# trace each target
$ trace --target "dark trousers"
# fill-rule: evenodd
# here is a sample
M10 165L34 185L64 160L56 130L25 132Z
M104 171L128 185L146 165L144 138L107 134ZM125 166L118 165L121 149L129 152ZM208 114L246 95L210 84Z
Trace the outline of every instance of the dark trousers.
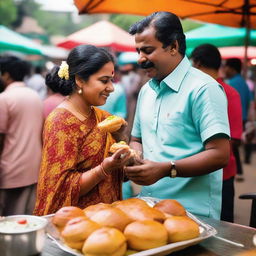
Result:
M234 186L234 177L232 177L228 179L223 181L222 196L222 203L221 216L221 220L230 222L234 222L234 193L235 195Z
M239 150L239 146L234 145L233 148L233 153L236 161L237 169L237 174L238 174L242 175L243 173L243 168L241 162Z

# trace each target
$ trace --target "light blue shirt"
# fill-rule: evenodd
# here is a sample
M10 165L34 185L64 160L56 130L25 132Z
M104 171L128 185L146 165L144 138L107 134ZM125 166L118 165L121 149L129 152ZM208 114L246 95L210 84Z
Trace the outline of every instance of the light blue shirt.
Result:
M186 56L183 59L173 72L168 75L160 84L154 79L150 80L142 89L139 95L133 128L132 132L132 136L142 139L144 159L160 162L182 159L204 151L204 143L212 136L220 133L229 136L230 133L227 112L227 102L226 97L222 88L214 79L202 72L192 67ZM221 203L222 177L222 169L209 174L197 177L185 178L173 178L166 177L151 185L142 187L141 196L146 196L155 197L163 199L168 198L175 199L182 203L186 209L192 213L217 219L220 217Z
M126 95L124 89L121 84L117 83L115 84L114 85L114 92L111 93L108 98L105 104L104 105L99 107L100 108L107 111L112 114L115 115L119 116L125 119L127 115L127 114Z

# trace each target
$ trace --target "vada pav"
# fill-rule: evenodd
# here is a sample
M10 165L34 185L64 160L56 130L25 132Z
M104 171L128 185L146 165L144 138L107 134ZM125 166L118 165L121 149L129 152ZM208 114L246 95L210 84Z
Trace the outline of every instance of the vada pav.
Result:
M146 220L144 221L138 221L130 223L124 230L124 234L127 240L128 246L131 249L140 251L141 250L146 250L166 245L168 241L168 235L167 231L164 226L160 223L155 221L150 220Z
M110 116L109 116L104 120L97 125L100 130L106 132L114 132L120 129L122 125L126 124L126 121L122 118L118 116L112 115Z
M102 227L100 225L94 222L86 217L77 217L68 221L65 226L62 232L61 233L62 238L63 238L65 243L71 248L81 250L83 246L84 242L92 232Z
M186 210L177 200L171 199L165 199L160 201L153 206L153 208L160 210L160 211L173 216L185 216L187 215Z
M68 221L73 218L81 216L85 216L84 212L80 208L73 206L65 206L67 207L63 207L57 211L53 217L52 222L57 228L60 232L61 232Z
M97 223L102 226L104 226L116 228L120 230L121 231L123 231L128 224L132 222L132 221L124 212L117 208L112 208L114 207L110 208L103 209L99 211L89 218L93 221Z
M171 216L165 220L164 225L168 233L168 241L169 243L178 242L195 238L199 236L200 234L199 226L195 221L190 218L186 216Z
M88 237L83 246L82 251L84 255L89 256L121 256L125 255L125 254L127 247L126 239L123 233L117 229L108 227L104 227L95 231Z

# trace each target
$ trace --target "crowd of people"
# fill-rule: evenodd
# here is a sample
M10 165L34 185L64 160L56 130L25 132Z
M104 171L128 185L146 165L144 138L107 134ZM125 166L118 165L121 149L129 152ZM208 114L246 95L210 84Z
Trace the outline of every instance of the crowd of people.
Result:
M244 145L246 163L250 162L254 132L254 97L241 73L242 64L240 59L229 59L223 62L218 49L210 44L201 45L194 49L191 56L186 56L186 40L180 20L175 14L168 12L155 12L131 26L129 33L135 36L135 46L139 56L137 65L130 65L130 70L117 66L112 55L105 49L89 45L81 45L72 49L67 59L60 66L56 65L43 77L40 69L36 68L33 75L29 77L30 67L27 62L16 57L0 57L0 65L2 90L0 97L0 215L27 214L44 215L54 213L63 206L77 206L82 208L100 202L109 203L139 194L139 196L177 199L189 211L194 214L234 222L234 181L237 176L242 180L242 165L239 153L240 144ZM111 115L119 115L127 121L119 130L112 132L101 131L96 125ZM109 153L110 145L124 139L132 149L142 152L140 160L133 165L127 165L131 152L127 149L121 149L113 154Z

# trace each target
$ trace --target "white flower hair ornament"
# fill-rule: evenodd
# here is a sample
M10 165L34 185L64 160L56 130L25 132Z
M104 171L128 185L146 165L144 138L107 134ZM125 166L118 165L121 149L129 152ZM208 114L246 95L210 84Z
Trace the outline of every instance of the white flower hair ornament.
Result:
M58 76L62 79L64 78L66 80L70 79L69 78L69 65L65 62L67 61L62 61L61 65L58 72Z

